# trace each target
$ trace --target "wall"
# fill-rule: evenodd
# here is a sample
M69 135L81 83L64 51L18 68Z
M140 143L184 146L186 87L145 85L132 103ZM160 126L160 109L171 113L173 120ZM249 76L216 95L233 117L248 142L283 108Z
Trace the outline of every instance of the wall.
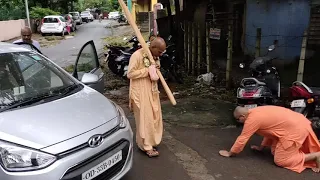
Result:
M150 4L149 0L137 0L137 5L136 10L137 14L139 12L146 12L150 11L150 7L149 3Z
M21 28L23 28L26 24L25 20L24 19L20 19L20 20L0 21L0 41L6 41L20 36L21 34Z
M262 29L261 50L261 55L265 54L268 46L272 44L274 40L279 40L279 47L273 52L278 58L284 59L288 62L300 56L301 45L302 41L302 37L304 30L309 26L310 8L309 1L307 0L247 0L246 11L246 22L245 49L246 53L254 54L255 50L256 32L257 27Z

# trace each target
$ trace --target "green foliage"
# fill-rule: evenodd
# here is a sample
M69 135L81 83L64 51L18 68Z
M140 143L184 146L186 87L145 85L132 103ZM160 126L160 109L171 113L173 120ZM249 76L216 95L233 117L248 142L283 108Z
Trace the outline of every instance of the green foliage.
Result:
M0 5L1 3L0 10L0 21L13 20L22 19L26 17L25 12L25 7L23 1L21 0L0 0Z
M30 17L36 19L40 19L46 16L51 15L58 15L61 13L52 10L48 8L34 7L32 7L30 13Z
M114 9L112 10L117 10L118 12L120 5L118 1L119 0L110 0L112 8Z

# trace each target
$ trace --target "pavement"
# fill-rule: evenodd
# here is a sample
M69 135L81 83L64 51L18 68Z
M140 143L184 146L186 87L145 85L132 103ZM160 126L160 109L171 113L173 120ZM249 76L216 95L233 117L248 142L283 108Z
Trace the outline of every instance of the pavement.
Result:
M134 155L134 163L133 168L123 180L185 180L230 180L234 179L249 180L255 180L259 179L264 180L314 180L319 179L319 174L314 173L310 170L306 170L300 174L276 166L273 162L273 158L269 149L259 153L251 150L249 145L259 145L263 138L256 136L250 139L243 152L236 157L228 158L221 157L217 151L224 149L229 150L238 136L242 129L233 125L232 112L234 105L228 102L194 97L190 97L177 100L177 106L173 106L167 101L162 102L163 112L163 117L165 124L165 129L162 143L159 148L160 156L156 158L149 158L145 155L135 146ZM132 125L134 132L135 130L134 119L132 114L127 108L127 104L122 104Z
M311 170L307 170L300 174L275 166L269 151L265 151L262 153L256 153L250 150L250 144L259 144L262 138L255 136L249 141L247 146L241 154L236 157L230 158L221 157L217 152L222 149L229 149L241 131L241 129L233 125L234 121L232 115L234 104L224 101L211 98L201 98L201 96L177 98L177 105L173 106L167 101L162 101L164 125L165 127L163 140L159 148L160 156L156 158L149 158L135 146L133 168L122 180L230 180L234 179L249 180L255 180L259 179L264 180L305 180L303 179L314 180L319 179L319 174L315 174ZM102 51L103 47L102 38L112 34L110 29L103 28L111 21L104 21L101 23L94 21L94 22L82 25L74 38L68 39L53 47L43 48L42 51L60 66L66 66L74 63L78 52L84 43L90 40L94 40L98 53ZM133 114L127 109L128 88L124 87L121 92L108 91L105 96L117 96L122 100L120 105L124 108L134 132L135 128ZM112 77L107 80L112 82Z
M98 55L103 52L103 38L113 35L111 31L105 27L110 25L111 23L115 23L115 21L107 20L103 20L100 24L98 20L88 23L84 23L78 27L78 29L75 34L74 38L68 38L62 41L58 44L54 46L45 47L40 50L61 67L65 67L74 64L76 60L78 54L82 46L88 41L93 40L97 51Z

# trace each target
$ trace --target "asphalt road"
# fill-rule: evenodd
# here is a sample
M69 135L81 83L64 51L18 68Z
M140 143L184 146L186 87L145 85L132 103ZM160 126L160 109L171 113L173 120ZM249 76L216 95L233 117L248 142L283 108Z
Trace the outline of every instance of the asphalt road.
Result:
M111 35L111 31L105 27L112 21L107 20L103 20L100 24L98 20L88 23L83 24L78 26L78 29L74 38L67 39L62 41L55 46L48 47L46 48L42 48L42 52L48 56L52 60L60 66L64 67L69 65L74 64L78 54L82 46L88 41L93 40L95 44L97 50L98 56L102 52L103 48L103 38Z

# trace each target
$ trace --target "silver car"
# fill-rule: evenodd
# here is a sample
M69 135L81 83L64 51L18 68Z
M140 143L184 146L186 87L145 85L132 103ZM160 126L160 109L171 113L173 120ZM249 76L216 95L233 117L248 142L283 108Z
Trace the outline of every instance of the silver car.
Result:
M78 56L74 70L73 75L69 74L50 60L39 51L31 50L24 46L0 42L0 176L0 180L93 180L120 179L132 168L133 148L133 132L122 109L100 93L104 77L99 65L94 44L91 40L83 46Z

